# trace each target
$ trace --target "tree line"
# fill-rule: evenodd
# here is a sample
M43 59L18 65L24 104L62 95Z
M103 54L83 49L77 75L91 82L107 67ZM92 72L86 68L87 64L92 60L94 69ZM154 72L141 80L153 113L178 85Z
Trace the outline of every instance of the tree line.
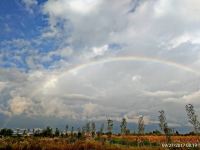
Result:
M107 135L108 139L110 139L113 133L114 120L113 122L113 120L109 118L106 122L106 128L104 122L100 127L98 131L97 131L95 122L87 122L82 128L78 128L75 132L73 125L69 130L69 125L66 125L65 130L65 132L61 132L57 127L54 131L51 127L48 126L44 129L42 131L33 129L32 133L34 134L31 136L50 137L69 137L72 139L79 139L100 137L103 135ZM156 130L150 133L153 134L163 134L166 136L166 140L167 142L171 142L172 129L168 126L168 124L164 110L162 110L158 111L159 115L158 114L159 125L160 131ZM189 123L193 126L193 134L197 134L197 136L200 132L200 122L199 122L197 114L196 115L194 107L191 103L185 106L185 107ZM122 118L120 125L120 131L119 135L129 135L130 133L130 129L128 129L127 124L128 124L126 118ZM145 124L144 117L140 116L138 120L137 131L138 129L137 134L141 135L145 134ZM13 130L11 129L4 128L0 130L0 136L13 136ZM28 131L24 131L23 136L26 136L28 133ZM178 134L178 131L176 131L176 134ZM16 136L20 136L19 134Z

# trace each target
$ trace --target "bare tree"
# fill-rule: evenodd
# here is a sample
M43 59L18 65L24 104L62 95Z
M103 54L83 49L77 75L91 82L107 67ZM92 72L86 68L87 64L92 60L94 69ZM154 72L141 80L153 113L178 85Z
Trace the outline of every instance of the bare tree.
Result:
M127 122L125 118L122 118L122 121L120 126L121 130L121 134L126 134L127 126Z
M198 121L198 117L195 113L194 106L191 104L189 104L185 106L187 114L189 120L189 124L190 122L193 126L193 127L195 134L198 134L200 130L200 122Z
M107 129L109 138L111 138L113 127L113 120L109 119L107 121Z
M144 129L145 129L143 116L141 116L140 118L139 116L138 123L138 134L144 134Z
M113 125L113 120L109 119L107 121L108 127L107 128L109 133L110 131L112 134Z
M69 126L67 124L65 128L66 132L65 130L65 135L68 136L68 130Z
M91 125L92 136L94 139L96 131L96 127L95 122L92 122Z
M163 133L164 133L164 129L168 127L166 120L165 114L164 110L159 111L160 115L159 116L159 123L160 121L159 126L160 128Z
M56 128L54 135L58 137L60 134L60 132L58 128Z
M166 119L164 110L159 111L160 114L158 118L159 118L159 122L161 122L159 124L161 131L165 134L166 138L166 139L168 143L171 142L171 130L168 126Z
M72 125L71 130L71 137L75 136L74 135L74 127Z

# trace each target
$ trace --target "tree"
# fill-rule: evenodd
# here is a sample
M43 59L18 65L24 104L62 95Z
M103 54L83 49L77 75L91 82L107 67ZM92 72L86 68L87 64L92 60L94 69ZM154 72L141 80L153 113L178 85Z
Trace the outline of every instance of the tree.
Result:
M71 132L71 137L73 137L74 133L74 127L72 125Z
M26 128L23 132L23 136L26 136L28 132Z
M155 130L151 133L158 135L162 134L161 133L160 131L156 129L157 130Z
M138 134L144 134L144 129L145 129L143 116L141 116L140 118L139 116L138 123Z
M91 126L92 136L94 139L96 131L96 127L95 122L92 122Z
M185 106L187 114L189 120L189 124L190 122L193 126L193 127L195 134L198 134L200 130L200 122L198 121L198 117L195 113L194 106L191 104L189 104Z
M13 132L13 130L5 128L0 130L0 135L3 136L12 136Z
M167 128L167 124L165 114L163 110L159 111L160 115L159 116L159 123L160 121L159 126L162 132L164 132L164 129Z
M45 136L43 135L44 131L44 129L41 134L41 131L38 129L33 129L32 132L33 130L33 135L36 136L42 136L40 135Z
M55 136L59 136L60 134L60 132L58 128L56 128L55 132Z
M159 118L159 123L160 121L159 125L162 132L164 132L165 135L168 143L171 142L171 134L170 136L171 130L168 126L166 119L164 110L162 110L158 112L160 113L160 114L158 118Z
M127 126L127 122L125 118L122 118L122 121L120 126L121 130L121 134L126 134Z
M113 120L109 119L107 121L107 129L109 138L111 138L113 127Z
M174 132L177 134L175 135L180 135L178 131Z
M53 131L51 127L47 126L46 129L43 130L42 135L47 137L51 137L53 135Z
M78 127L78 131L77 138L79 139L83 138L82 137L81 129L79 128Z
M68 130L69 126L67 125L66 124L65 131L65 135L68 136Z

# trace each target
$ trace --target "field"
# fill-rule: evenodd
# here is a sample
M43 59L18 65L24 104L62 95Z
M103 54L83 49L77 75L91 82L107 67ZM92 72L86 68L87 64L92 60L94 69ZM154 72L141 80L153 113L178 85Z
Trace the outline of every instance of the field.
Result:
M148 141L152 143L156 142L157 143L165 143L166 141L166 137L162 135L160 136L151 135L147 135L145 136L123 136L125 137L119 136L113 136L113 138L122 139L124 139L128 141ZM171 137L173 142L176 143L198 143L198 136L194 136L190 135L191 136L173 136Z
M126 136L120 136L114 135L109 139L105 136L100 137L102 138L98 138L92 139L92 138L76 140L74 141L73 139L69 138L55 137L57 138L39 137L10 137L0 138L0 150L161 150L168 149L161 146L161 145L166 143L165 138L165 136L150 135L140 136L132 136L134 135ZM189 146L184 145L184 147L180 148L175 148L175 147L172 149L180 149L184 150L189 149L198 149L197 145L198 141L198 137L196 136L172 136L172 143L179 144L189 144L190 148L186 148Z

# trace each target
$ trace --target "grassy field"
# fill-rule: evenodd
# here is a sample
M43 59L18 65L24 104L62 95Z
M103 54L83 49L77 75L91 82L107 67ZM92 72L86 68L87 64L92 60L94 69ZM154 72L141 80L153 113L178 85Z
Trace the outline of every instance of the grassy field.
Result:
M114 135L109 141L106 136L102 136L101 138L95 139L73 140L69 138L63 138L31 137L14 137L0 138L0 150L163 150L168 148L166 148L161 147L162 143L165 143L165 137L163 136L155 136L151 135L141 136L120 136ZM198 142L198 137L196 136L173 136L172 139L173 143L190 143L190 144L194 143L194 144ZM189 149L198 149L198 147L188 148L184 147L182 148L172 148L175 149L180 149L184 150Z

